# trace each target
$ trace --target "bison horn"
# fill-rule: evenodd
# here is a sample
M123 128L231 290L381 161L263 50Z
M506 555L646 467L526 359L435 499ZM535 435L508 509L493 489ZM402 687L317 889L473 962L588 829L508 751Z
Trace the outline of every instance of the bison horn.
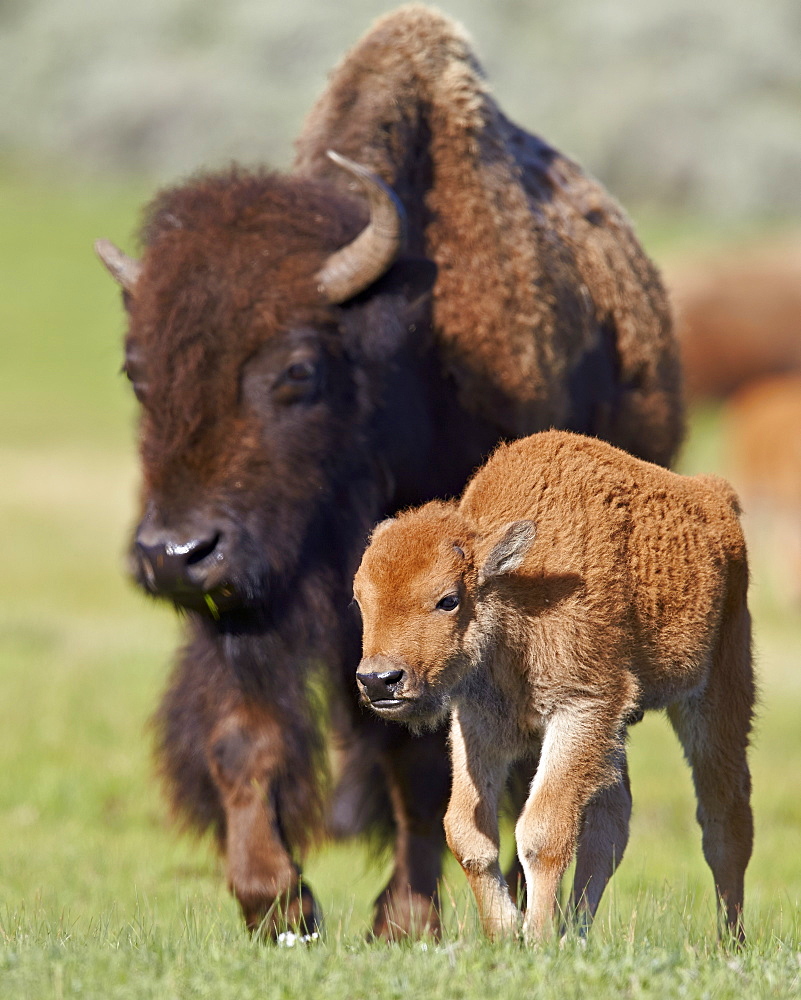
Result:
M98 239L94 245L94 249L102 262L114 278L127 292L132 293L141 273L142 266L140 261L128 256L107 239Z
M369 286L386 272L398 255L405 238L405 212L396 194L375 174L366 168L329 149L326 154L335 163L358 179L367 194L370 206L370 222L354 240L331 255L316 276L321 291L332 304L344 302Z

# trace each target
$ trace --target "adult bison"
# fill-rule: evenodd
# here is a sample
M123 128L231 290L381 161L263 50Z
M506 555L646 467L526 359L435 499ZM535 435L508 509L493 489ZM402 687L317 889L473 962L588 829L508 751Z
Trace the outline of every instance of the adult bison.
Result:
M801 371L801 240L781 238L766 243L698 254L665 265L665 283L673 299L687 398L692 401L725 400L755 379L773 377Z
M197 828L213 827L226 856L228 878L249 927L273 934L285 923L309 927L318 919L312 894L299 875L298 858L327 822L323 718L328 715L346 757L336 825L390 822L395 844L395 870L375 906L374 931L383 937L438 926L436 904L449 780L441 733L415 738L358 710L353 678L361 632L351 604L351 581L373 522L402 507L459 492L471 471L499 440L554 425L603 436L643 457L668 464L680 440L682 424L677 355L663 288L618 207L576 164L506 120L492 99L462 29L431 10L413 4L381 19L337 68L298 140L295 170L287 176L239 170L204 176L158 195L146 213L141 261L102 241L97 251L122 286L129 315L125 368L141 403L142 515L131 546L134 574L143 588L186 611L187 640L156 718L160 762L176 811Z

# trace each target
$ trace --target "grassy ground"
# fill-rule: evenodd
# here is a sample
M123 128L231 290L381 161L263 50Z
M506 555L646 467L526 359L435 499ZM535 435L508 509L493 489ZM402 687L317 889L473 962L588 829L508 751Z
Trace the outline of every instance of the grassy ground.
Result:
M715 944L711 879L702 860L688 772L664 720L651 717L633 731L631 754L635 809L629 852L608 893L589 941L528 951L482 941L461 874L449 863L445 883L447 931L442 945L366 945L370 903L386 872L358 846L328 848L310 859L306 869L327 913L325 941L312 947L275 948L254 945L245 937L210 845L182 838L169 825L150 771L146 720L157 698L178 633L169 612L140 598L123 579L123 553L135 495L133 410L124 380L118 376L123 321L115 288L91 255L92 238L106 234L129 248L141 192L62 189L6 172L0 178L0 334L3 338L0 403L0 511L3 527L0 619L0 997L183 997L484 997L490 995L584 996L791 997L801 993L801 729L801 673L796 668L801 622L779 612L757 575L754 590L762 702L753 755L757 844L747 881L748 950L730 955ZM688 468L721 469L722 455L714 414L697 418L684 460Z

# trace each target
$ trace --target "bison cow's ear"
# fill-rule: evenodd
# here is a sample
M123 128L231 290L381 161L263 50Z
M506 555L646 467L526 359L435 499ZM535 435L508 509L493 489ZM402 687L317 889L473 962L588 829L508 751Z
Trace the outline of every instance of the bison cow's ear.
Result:
M429 301L437 274L436 264L424 258L402 257L392 267L365 291L342 305L343 332L352 336L353 344L364 358L383 361L395 353L406 343L413 341L417 348L427 347L431 338L430 307Z
M501 536L491 550L479 572L478 583L482 584L490 578L512 572L521 565L536 536L536 526L531 520L522 520L511 523L504 528Z
M413 318L422 305L430 298L437 278L437 265L426 258L402 258L395 263L386 277L399 287L400 293L404 303L404 308L409 318Z
M373 296L392 297L398 301L398 313L405 321L414 319L431 295L437 276L437 265L426 258L402 257L393 264L386 273L371 286L367 294Z

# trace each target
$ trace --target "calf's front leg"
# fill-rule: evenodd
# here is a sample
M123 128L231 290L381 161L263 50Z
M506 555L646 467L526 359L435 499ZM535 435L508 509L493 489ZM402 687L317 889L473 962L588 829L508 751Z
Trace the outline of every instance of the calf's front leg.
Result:
M519 913L511 898L499 864L498 803L505 784L509 762L463 714L458 707L453 712L451 723L452 792L445 818L445 831L448 845L465 873L476 900L482 927L490 938L510 937L518 933Z
M525 872L528 906L523 925L524 938L529 942L552 936L556 929L555 914L560 883L575 851L583 812L589 801L603 789L617 784L620 776L614 764L618 753L617 725L606 717L606 713L591 703L579 703L557 713L550 719L544 733L539 765L528 800L516 826L516 839L519 859ZM593 886L588 871L577 871L579 892L584 898L589 918L594 912L612 868L601 866L599 882Z

